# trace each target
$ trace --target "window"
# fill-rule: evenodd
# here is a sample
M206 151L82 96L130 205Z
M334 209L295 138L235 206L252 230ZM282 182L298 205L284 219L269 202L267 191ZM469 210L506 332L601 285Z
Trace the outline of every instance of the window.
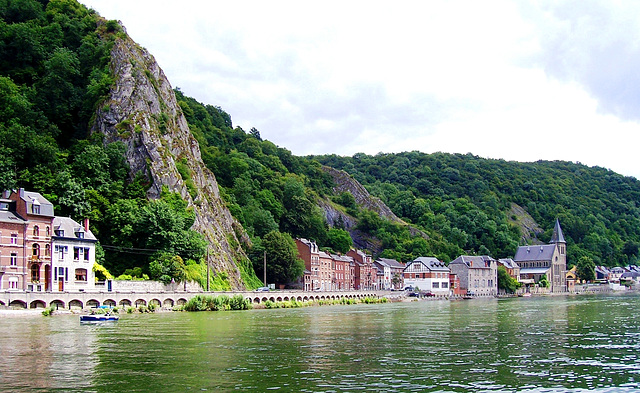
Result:
M17 253L13 252L12 252L10 256L10 266L17 266L17 260L18 258Z
M33 204L32 207L32 213L35 214L40 214L40 205L38 204Z
M46 228L46 236L49 237L50 235L50 228L48 225Z
M33 264L31 267L31 281L34 282L38 282L40 278L40 269L38 264Z
M437 282L433 282L432 284L432 288L437 288L441 287L438 285L441 283Z
M89 261L89 248L84 248L84 259L85 261Z
M37 244L33 244L32 251L32 255L37 258L40 254L40 248L39 244L35 243Z
M67 246L57 246L56 244L55 249L55 251L58 252L58 256L60 260L64 259L65 255L66 254L68 249Z
M18 235L16 234L11 234L11 237L10 244L17 245L18 243Z
M38 237L39 235L39 228L36 224L33 229L33 235L34 237Z
M51 254L50 244L46 244L45 247L45 256L50 256Z
M75 269L75 280L78 281L87 281L87 269Z
M444 282L442 284L442 288L448 288L448 284L450 283Z
M74 260L76 261L83 260L88 261L88 255L89 249L87 248L78 247L74 247Z
M18 278L16 277L10 277L8 280L9 285L9 289L18 289Z

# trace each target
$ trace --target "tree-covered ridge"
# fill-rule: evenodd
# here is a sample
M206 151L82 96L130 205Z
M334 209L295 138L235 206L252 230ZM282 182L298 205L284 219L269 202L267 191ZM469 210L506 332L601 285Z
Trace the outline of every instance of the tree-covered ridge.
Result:
M90 218L92 231L100 241L96 258L115 275L126 274L141 277L145 274L160 280L189 279L204 283L206 267L202 260L207 247L201 235L190 229L195 218L179 195L165 192L159 200L149 201L146 196L148 181L143 175L132 179L125 156L127 147L121 143L104 145L100 134L88 136L88 130L96 109L109 91L113 82L110 66L110 52L117 35L124 34L116 21L106 21L74 0L22 1L0 0L0 190L21 187L40 192L55 205L55 214L79 219ZM223 277L216 277L213 288L230 289Z
M513 256L515 249L523 240L511 209L514 203L524 208L546 231L538 236L539 241L547 242L550 238L555 218L559 219L568 242L569 261L576 261L584 255L603 265L624 265L637 262L640 239L640 182L634 178L622 176L606 169L561 161L524 163L485 159L470 155L435 153L406 152L397 154L379 154L375 156L357 154L352 157L341 157L334 155L312 157L326 165L345 170L366 186L372 194L379 197L400 217L421 227L432 236L442 238L453 247L448 255L450 259L461 253L489 254L495 257ZM439 250L430 250L432 254L438 255Z

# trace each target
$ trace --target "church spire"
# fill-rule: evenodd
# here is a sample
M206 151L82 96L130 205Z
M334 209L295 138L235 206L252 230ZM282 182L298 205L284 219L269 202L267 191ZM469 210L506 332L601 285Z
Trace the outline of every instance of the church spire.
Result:
M560 224L558 219L556 219L555 225L550 243L566 243Z

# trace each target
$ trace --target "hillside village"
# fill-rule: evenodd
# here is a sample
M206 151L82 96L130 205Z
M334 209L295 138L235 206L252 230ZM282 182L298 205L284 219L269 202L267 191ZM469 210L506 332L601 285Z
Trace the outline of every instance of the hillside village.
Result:
M578 279L574 268L566 271L566 243L559 221L556 221L551 240L548 245L522 246L518 248L514 257L496 260L490 256L462 255L447 264L433 257L419 257L412 261L402 262L386 258L375 258L363 251L352 249L344 255L323 252L314 241L301 238L295 239L298 255L305 263L304 276L289 288L310 292L357 291L396 291L410 289L412 294L437 297L482 297L499 295L498 282L498 267L503 266L511 277L521 284L520 293L554 293L573 292ZM52 204L38 192L19 190L5 191L0 199L0 290L20 292L85 292L112 291L112 282L98 281L95 274L96 248L97 239L90 230L88 220L79 223L67 217L55 216ZM615 283L637 282L640 272L636 266L608 269L598 265L596 272L596 280ZM144 291L147 287L142 282L138 289ZM201 291L202 288L190 286L190 290Z

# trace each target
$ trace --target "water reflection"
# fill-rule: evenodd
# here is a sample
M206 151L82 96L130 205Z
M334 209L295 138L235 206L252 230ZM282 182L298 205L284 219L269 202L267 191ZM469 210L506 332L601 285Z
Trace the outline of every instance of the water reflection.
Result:
M410 392L427 391L459 392L476 391L527 392L633 391L638 389L640 320L637 313L640 298L633 296L600 296L458 301L429 301L395 304L322 307L299 309L214 313L175 313L123 316L119 322L110 326L81 326L75 317L0 319L1 387L13 391L97 391L101 392L194 391L261 391L272 390L305 392L370 391Z

